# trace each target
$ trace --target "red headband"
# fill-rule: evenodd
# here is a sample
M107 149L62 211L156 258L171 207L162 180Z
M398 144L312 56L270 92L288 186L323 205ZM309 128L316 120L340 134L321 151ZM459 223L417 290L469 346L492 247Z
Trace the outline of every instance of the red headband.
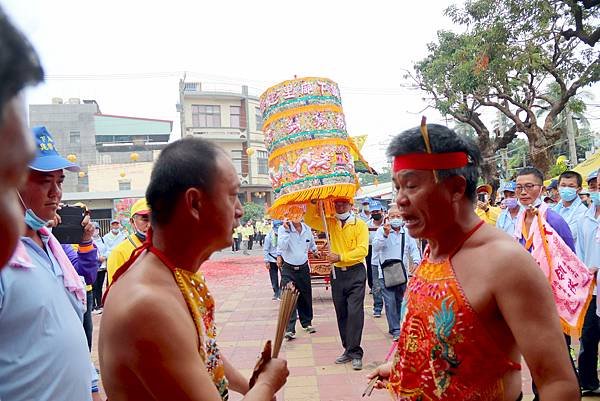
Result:
M439 153L435 154L421 153L414 153L401 155L394 157L393 171L396 172L403 169L426 170L443 170L460 168L465 167L468 163L468 155L464 152L451 152L449 153Z

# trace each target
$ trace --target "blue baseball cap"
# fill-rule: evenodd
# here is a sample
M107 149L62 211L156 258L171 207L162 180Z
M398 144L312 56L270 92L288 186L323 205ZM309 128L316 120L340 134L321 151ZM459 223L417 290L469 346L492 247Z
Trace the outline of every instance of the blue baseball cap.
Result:
M280 220L273 220L272 223L272 227L275 229L282 225L282 221Z
M598 170L596 170L592 172L587 176L586 181L587 182L589 183L591 180L596 179L597 179L598 175Z
M369 204L371 201L371 199L367 197L365 199L364 197L361 201L361 204Z
M552 179L550 184L548 185L547 189L557 189L558 187L558 180L554 179Z
M380 202L372 200L373 201L369 202L369 209L371 212L376 210L380 211L382 210L382 206L381 206Z
M507 181L509 182L505 182L501 190L502 192L507 191L515 193L516 191L516 182L512 181Z
M78 172L80 167L64 158L60 156L56 149L54 140L52 136L44 126L33 127L34 139L36 143L36 157L28 166L33 170L43 172L47 172L65 169L72 172Z

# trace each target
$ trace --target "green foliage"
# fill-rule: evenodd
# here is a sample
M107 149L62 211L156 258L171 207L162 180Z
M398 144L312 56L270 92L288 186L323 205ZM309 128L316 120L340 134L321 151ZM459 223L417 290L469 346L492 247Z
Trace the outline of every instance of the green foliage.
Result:
M428 44L428 56L414 65L414 74L409 74L416 86L430 95L430 103L439 111L473 127L488 158L515 137L511 127L526 134L531 145L532 161L543 169L549 167L551 157L547 146L560 140L561 130L554 128L554 121L570 100L582 87L600 80L600 50L583 44L576 38L567 41L561 33L564 27L575 25L569 2L549 0L466 0L463 7L451 6L444 12L453 22L461 27L460 33L439 30L436 42ZM494 140L490 142L491 130L479 119L483 109L490 107L501 112L509 119L509 126L503 125L505 132L499 131ZM592 23L600 18L600 6L585 13L586 22ZM573 113L584 111L584 105L577 100L568 105ZM544 90L553 81L558 95L554 97ZM541 107L548 109L543 121L538 121L540 115L535 112Z
M568 170L568 166L566 163L562 162L557 163L555 162L552 166L548 172L547 176L550 177L555 177L559 175L563 172L567 170Z
M380 170L378 175L375 175L363 173L358 173L359 181L362 186L373 185L376 179L379 183L390 182L392 178L391 170L389 166L385 166Z
M243 205L244 215L241 220L244 225L248 220L252 219L254 221L258 220L263 219L265 212L264 206L252 202L248 202Z

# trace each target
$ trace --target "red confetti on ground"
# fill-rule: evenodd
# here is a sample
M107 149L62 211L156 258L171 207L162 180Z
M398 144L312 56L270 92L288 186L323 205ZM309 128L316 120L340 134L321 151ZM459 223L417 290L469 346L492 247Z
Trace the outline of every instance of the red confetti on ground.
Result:
M264 263L262 257L258 256L245 256L241 257L227 258L217 260L211 260L204 263L200 269L203 273L209 285L231 285L242 284L247 281L248 277L252 277L257 270L264 269Z

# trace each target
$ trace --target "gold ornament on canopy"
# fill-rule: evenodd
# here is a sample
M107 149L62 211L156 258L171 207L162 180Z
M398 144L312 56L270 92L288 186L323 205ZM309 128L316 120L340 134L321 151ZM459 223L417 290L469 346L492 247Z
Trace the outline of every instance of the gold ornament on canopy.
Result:
M255 149L252 147L250 147L246 149L246 153L248 156L252 156L255 152Z
M126 172L123 170L121 170L119 174L121 178L125 177L126 176Z
M71 154L67 155L67 160L72 163L75 163L77 160L77 156L74 154Z
M139 154L135 152L134 152L130 154L130 157L131 161L136 162L139 158Z
M87 174L83 171L80 171L78 174L79 178L84 178L86 175Z

